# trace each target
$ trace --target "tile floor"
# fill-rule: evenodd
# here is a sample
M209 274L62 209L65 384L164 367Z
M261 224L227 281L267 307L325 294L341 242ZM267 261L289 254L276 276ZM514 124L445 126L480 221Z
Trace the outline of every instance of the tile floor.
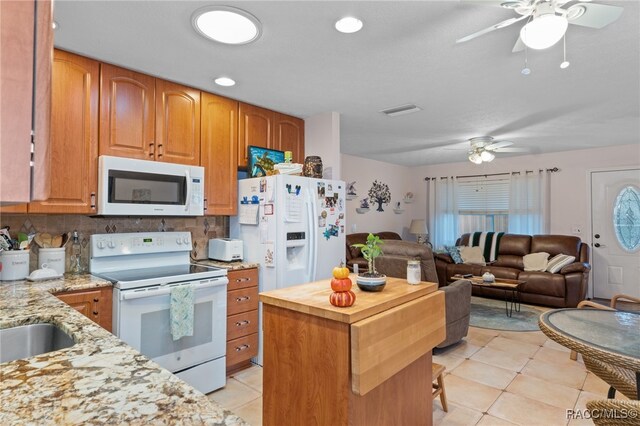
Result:
M470 327L468 337L462 342L434 355L433 360L446 366L445 387L449 404L449 413L442 411L439 399L434 401L433 425L570 425L593 424L590 420L567 420L566 409L585 409L587 400L605 398L609 385L585 370L580 356L576 362L569 359L569 350L550 340L541 332L510 332ZM233 411L252 425L261 425L262 399L262 368L255 366L229 377L225 388L208 395L210 399Z

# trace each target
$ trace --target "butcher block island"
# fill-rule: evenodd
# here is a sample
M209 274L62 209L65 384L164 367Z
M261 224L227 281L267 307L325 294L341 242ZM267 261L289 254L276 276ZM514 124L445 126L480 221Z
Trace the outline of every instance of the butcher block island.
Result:
M354 286L352 290L356 295L355 305L345 308L334 307L328 302L332 291L328 280L260 293L260 299L263 303L264 362L263 379L263 422L264 426L290 424L347 425L432 425L431 349L445 339L445 314L444 295L435 283L424 282L410 286L405 279L389 278L383 292L365 292Z

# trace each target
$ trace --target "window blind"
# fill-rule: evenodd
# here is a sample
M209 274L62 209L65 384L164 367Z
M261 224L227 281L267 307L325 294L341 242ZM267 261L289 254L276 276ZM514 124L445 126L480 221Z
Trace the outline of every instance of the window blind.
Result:
M482 181L469 181L459 182L458 191L458 209L461 214L505 213L509 211L509 189L510 187L509 180L484 180Z

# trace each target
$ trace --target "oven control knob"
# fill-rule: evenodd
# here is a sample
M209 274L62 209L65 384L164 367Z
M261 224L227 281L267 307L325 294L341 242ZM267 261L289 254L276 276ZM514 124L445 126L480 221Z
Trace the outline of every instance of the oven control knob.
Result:
M190 243L189 238L190 237L184 237L183 240L184 244L188 244Z
M112 249L114 249L116 246L115 242L112 240L108 242L108 247Z
M99 249L103 249L105 248L105 244L103 240L97 242L97 248Z
M182 239L178 237L177 239L176 237L176 243L179 245L183 244L182 243Z

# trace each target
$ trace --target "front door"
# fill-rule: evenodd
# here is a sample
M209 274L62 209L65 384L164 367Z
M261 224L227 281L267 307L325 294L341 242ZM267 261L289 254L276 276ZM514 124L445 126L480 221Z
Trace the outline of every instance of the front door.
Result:
M620 293L640 297L640 220L640 168L623 170L595 172L591 172L592 248L592 272L594 297L609 299L615 294Z

